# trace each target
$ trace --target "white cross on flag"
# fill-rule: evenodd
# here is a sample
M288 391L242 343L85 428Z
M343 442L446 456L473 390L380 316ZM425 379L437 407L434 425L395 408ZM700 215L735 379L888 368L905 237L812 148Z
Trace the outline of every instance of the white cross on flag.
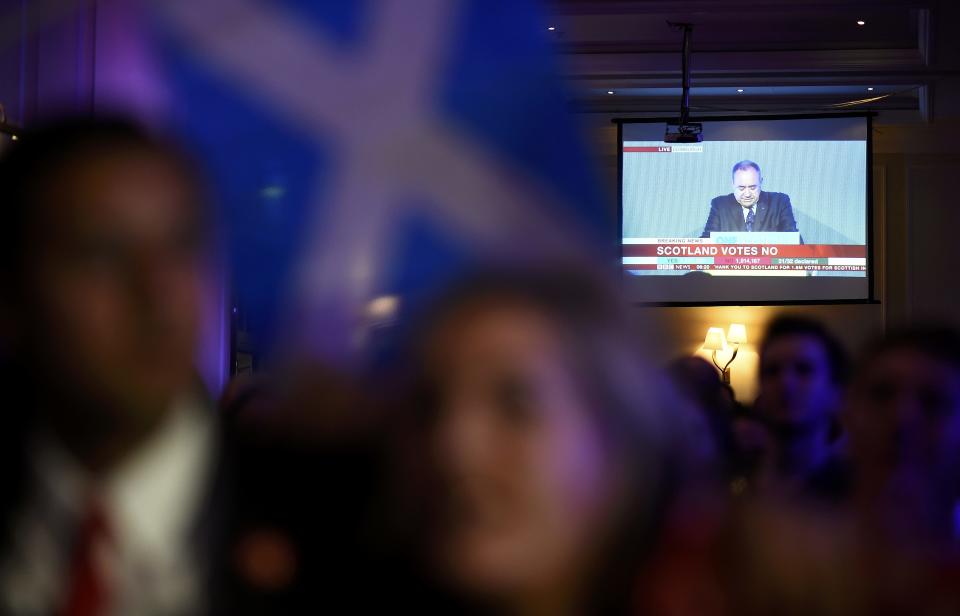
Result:
M222 0L165 0L153 3L156 31L179 127L201 155L213 177L230 234L237 299L263 332L277 330L278 322L295 314L300 338L330 354L349 348L358 314L376 296L415 294L485 259L540 259L580 252L605 233L615 237L591 174L547 45L544 16L526 0L368 0L349 2Z

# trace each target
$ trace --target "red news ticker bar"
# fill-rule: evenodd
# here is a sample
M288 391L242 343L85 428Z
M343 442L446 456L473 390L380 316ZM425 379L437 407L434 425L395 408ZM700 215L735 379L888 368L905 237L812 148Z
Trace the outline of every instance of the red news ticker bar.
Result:
M672 152L672 146L625 146L622 151L626 153L636 152L649 153L668 153Z
M866 258L866 247L858 245L777 245L711 244L623 244L622 249L623 256L646 257L658 256L663 257L700 256L731 257L760 257L785 258ZM723 247L739 248L744 246L756 247L756 254L723 254ZM776 254L763 254L763 248L776 248ZM657 251L658 246L669 249L659 255ZM716 254L703 250L706 248L716 248ZM674 252L674 248L679 248L680 252ZM683 248L689 249L684 253Z

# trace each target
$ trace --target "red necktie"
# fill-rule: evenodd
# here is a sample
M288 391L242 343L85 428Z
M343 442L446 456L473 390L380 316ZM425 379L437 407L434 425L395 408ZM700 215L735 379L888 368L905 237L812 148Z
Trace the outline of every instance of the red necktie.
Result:
M67 581L65 601L58 616L94 616L103 614L108 606L109 594L102 565L98 556L104 545L111 537L109 521L103 509L96 500L91 500L85 513L80 522L70 563L69 575Z

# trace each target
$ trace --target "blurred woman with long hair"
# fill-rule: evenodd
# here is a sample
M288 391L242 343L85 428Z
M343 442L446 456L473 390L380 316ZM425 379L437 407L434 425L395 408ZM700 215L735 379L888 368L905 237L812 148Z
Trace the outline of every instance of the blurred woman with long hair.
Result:
M435 589L442 589L460 610L508 614L623 613L631 611L635 581L659 522L670 486L668 456L674 436L657 375L644 362L615 295L593 276L565 268L490 271L468 278L438 301L416 330L412 368L415 392L404 428L406 490L398 504L415 520L418 561Z

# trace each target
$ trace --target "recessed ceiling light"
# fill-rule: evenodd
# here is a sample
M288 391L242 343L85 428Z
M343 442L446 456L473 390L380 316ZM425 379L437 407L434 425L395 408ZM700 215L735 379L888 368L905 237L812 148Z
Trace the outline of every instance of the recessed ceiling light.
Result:
M866 22L863 20L859 20L856 22L858 26L864 26Z
M872 87L868 87L867 89L868 91L872 91L875 89Z
M549 30L547 31L554 31L557 29L553 26L549 26L547 29Z
M613 95L615 92L612 90L608 90L607 93L609 95Z
M739 93L743 93L745 91L742 89L737 89L738 94Z
M18 136L14 134L14 135L11 136L11 140L15 140L14 141L18 140Z

